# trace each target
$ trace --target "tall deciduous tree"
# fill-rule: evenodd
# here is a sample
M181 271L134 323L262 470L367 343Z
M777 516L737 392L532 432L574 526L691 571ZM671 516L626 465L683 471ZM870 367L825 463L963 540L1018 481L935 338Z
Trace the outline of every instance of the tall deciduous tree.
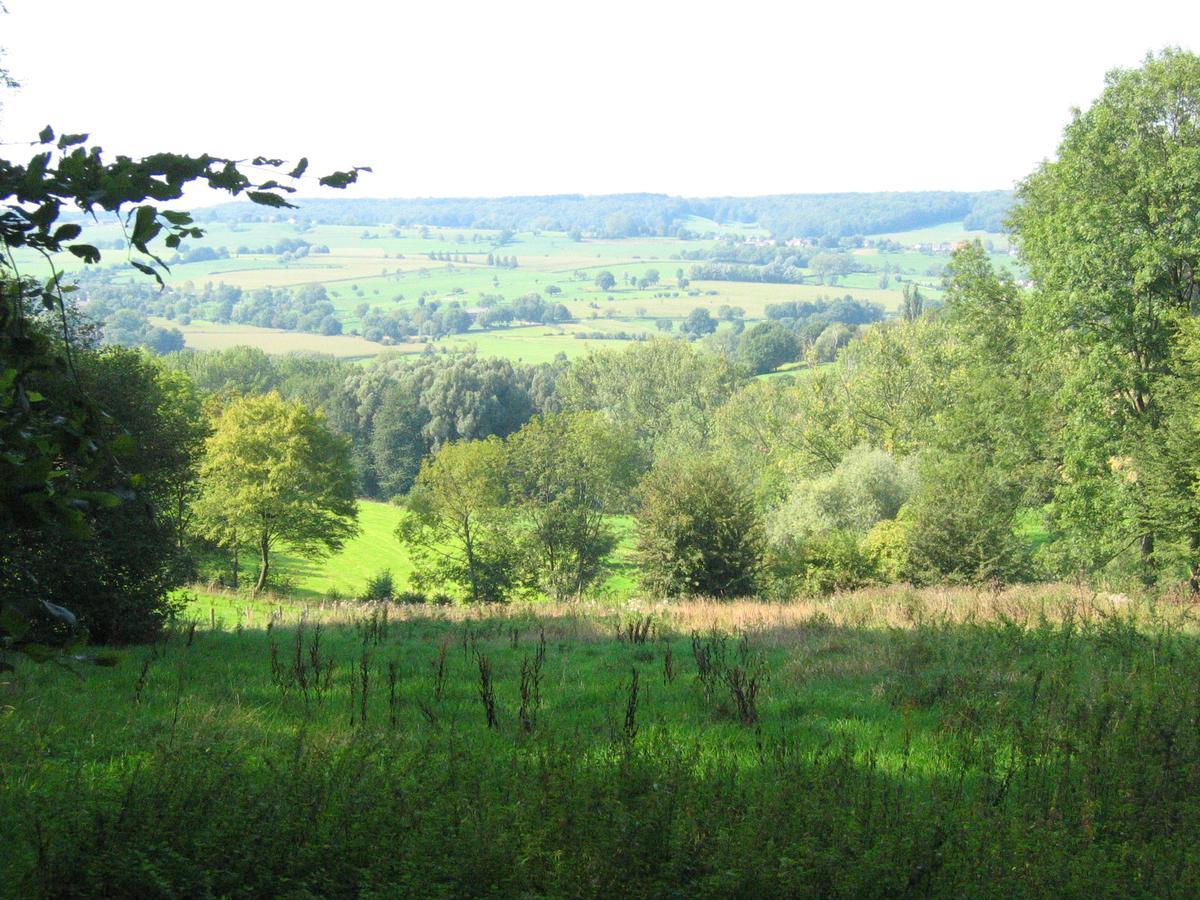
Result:
M503 443L494 437L486 440L445 443L422 464L413 489L405 500L406 514L397 526L396 536L412 550L415 563L414 583L421 587L451 583L461 587L471 601L503 601L511 589L517 574L517 556L510 514L506 511L505 454Z
M1200 58L1176 49L1148 57L1142 68L1110 72L1103 95L1087 111L1076 111L1054 160L1043 163L1019 188L1019 203L1012 216L1019 248L1037 288L1026 302L1028 323L1041 337L1046 351L1064 358L1065 379L1057 400L1067 419L1062 441L1063 479L1057 490L1056 506L1063 526L1081 535L1091 532L1097 560L1136 543L1147 563L1154 549L1155 530L1137 474L1125 461L1136 459L1138 447L1153 440L1162 420L1161 385L1171 374L1171 350L1180 317L1191 314L1200 296Z
M202 495L196 507L200 533L226 547L253 546L260 555L260 570L254 591L262 591L268 579L271 550L282 544L307 557L337 550L357 532L357 506L353 494L354 476L347 442L329 431L322 417L273 393L234 399L216 417L201 468Z
M550 597L580 594L601 575L604 562L616 546L617 538L609 517L618 511L633 482L634 454L626 437L594 413L573 413L534 419L506 441L511 505L527 528L528 560L533 578Z
M558 382L558 390L564 410L602 412L610 422L629 432L647 465L656 454L671 448L703 448L709 443L715 411L747 380L740 367L717 355L699 352L686 342L661 339L637 343L621 351L594 351L575 361Z

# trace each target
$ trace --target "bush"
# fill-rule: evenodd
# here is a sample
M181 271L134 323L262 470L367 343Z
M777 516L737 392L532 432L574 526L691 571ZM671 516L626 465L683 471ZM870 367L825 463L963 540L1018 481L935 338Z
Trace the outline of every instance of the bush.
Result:
M369 578L362 599L373 602L391 601L396 595L393 576L390 570L386 569Z
M886 583L894 583L911 580L911 572L908 522L897 520L885 520L877 523L866 536L860 545L863 555L870 565L875 577Z
M854 589L871 581L875 573L871 560L860 546L857 536L850 532L838 530L826 533L791 546L786 552L771 554L772 573L776 580L774 593L781 594L781 600L796 593L812 595L826 595L837 591Z
M654 594L668 596L696 596L733 597L754 594L763 564L764 534L761 521L747 488L709 457L671 459L657 464L639 486L638 543L636 554L642 587Z

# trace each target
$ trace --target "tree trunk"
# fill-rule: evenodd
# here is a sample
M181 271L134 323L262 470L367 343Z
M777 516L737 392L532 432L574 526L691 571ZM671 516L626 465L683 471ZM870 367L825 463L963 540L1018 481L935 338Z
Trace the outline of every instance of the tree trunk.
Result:
M1190 567L1189 582L1189 587L1192 594L1200 594L1200 557L1198 557L1198 551L1200 551L1200 532L1190 532L1188 544L1192 559Z
M1154 535L1151 531L1142 535L1140 542L1140 547L1141 561L1143 569L1143 583L1147 586L1151 586L1156 583L1157 578L1153 568L1153 564L1152 557L1154 549Z
M269 543L267 530L263 529L260 538L259 546L260 552L260 570L257 582L254 591L255 595L261 593L265 587L269 570Z
M239 551L236 531L234 531L231 551L232 555L232 587L236 590L239 585Z

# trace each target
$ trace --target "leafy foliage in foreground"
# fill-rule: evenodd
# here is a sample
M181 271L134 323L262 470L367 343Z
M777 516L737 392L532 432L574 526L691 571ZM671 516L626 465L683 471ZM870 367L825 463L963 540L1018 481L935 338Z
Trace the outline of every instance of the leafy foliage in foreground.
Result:
M88 134L56 134L48 125L37 138L37 151L25 165L0 158L0 410L0 522L11 530L0 550L0 646L29 650L28 633L49 612L44 639L61 641L63 628L78 633L76 617L46 599L67 593L81 598L98 636L112 640L146 636L161 622L167 607L166 590L179 581L154 511L165 493L162 474L181 482L187 465L137 455L171 432L171 414L161 402L162 387L143 372L125 380L140 389L135 397L109 395L109 410L98 400L111 383L103 376L87 389L75 356L85 352L71 323L57 255L67 253L88 263L100 263L101 250L85 241L85 227L77 221L62 221L65 214L96 217L103 212L119 217L130 244L129 265L163 283L157 267L166 268L152 247L160 235L166 248L177 249L184 238L204 235L187 213L161 207L182 197L185 186L196 182L274 208L290 206L285 196L296 188L273 179L257 183L242 172L238 161L214 157L159 153L137 160L122 156L107 161L99 147L84 148ZM35 251L48 265L43 285L16 267L14 249ZM358 168L321 177L322 186L344 187L358 179ZM52 337L46 322L32 321L37 304L56 313L61 332ZM293 181L303 176L309 163L304 158L283 177ZM259 157L250 164L280 170L284 161ZM131 369L112 359L114 376L128 376ZM170 452L187 456L183 445Z

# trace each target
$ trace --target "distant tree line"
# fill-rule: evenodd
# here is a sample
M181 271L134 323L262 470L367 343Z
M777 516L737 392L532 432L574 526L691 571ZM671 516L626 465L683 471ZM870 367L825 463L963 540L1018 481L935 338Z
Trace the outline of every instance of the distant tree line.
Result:
M839 237L897 231L971 219L972 227L997 225L1011 201L1010 191L962 192L910 192L771 195L746 198L679 198L660 194L562 195L532 197L321 200L308 200L299 216L306 223L372 226L387 222L399 226L418 224L443 227L501 229L512 231L555 230L578 236L617 238L644 235L688 235L687 219L696 216L722 223L757 222L777 239ZM203 221L251 222L272 220L272 216L245 204L226 204L198 212Z

